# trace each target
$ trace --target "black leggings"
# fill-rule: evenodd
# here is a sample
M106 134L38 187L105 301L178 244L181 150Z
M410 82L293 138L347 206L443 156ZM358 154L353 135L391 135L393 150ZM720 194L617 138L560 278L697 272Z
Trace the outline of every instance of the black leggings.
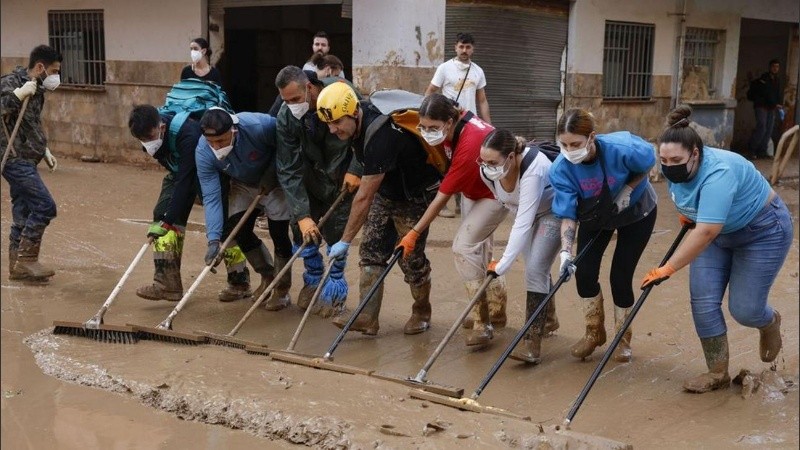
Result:
M610 282L613 301L616 306L626 308L632 306L634 302L634 297L632 284L634 272L641 256L651 236L657 216L657 206L645 217L629 225L617 228L617 241L610 272ZM592 246L578 263L575 275L578 294L583 298L591 298L596 296L600 293L599 273L603 255L613 235L615 230L602 230ZM579 227L577 240L579 253L588 242L597 232Z
M292 243L289 237L289 220L277 221L268 219L269 232L272 239L276 256L287 258L292 256ZM254 232L255 221L260 213L257 209L248 218L245 222L235 238L236 242L244 253L248 252L259 247L262 242L258 236ZM244 210L228 218L225 223L223 233L223 240L230 233L244 214Z

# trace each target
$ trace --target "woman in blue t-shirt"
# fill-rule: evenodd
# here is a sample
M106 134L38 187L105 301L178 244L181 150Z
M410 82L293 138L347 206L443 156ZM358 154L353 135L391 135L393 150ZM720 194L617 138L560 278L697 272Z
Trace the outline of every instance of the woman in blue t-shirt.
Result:
M561 232L560 274L575 272L577 289L582 302L586 325L585 336L570 348L574 357L583 359L606 342L603 296L599 282L599 272L604 252L616 230L617 236L616 246L610 270L610 283L614 305L615 324L618 331L633 307L634 299L632 282L635 269L651 235L657 215L656 195L646 175L655 163L653 145L628 132L596 134L593 114L581 109L571 109L562 116L557 125L557 139L562 152L550 168L550 180L555 192L552 204L553 214L562 219ZM614 359L619 362L629 362L631 357L631 331L629 327L614 353ZM572 264L572 254L578 221L577 240L579 253L595 235L596 240L576 267Z
M709 372L684 381L686 391L700 393L726 387L730 384L728 369L729 354L725 320L720 306L726 290L729 286L729 311L737 323L760 330L760 356L763 362L773 362L782 346L780 331L780 314L767 304L769 291L784 261L792 242L793 227L789 211L758 170L743 157L732 152L704 146L700 137L689 125L690 107L681 105L668 115L668 126L659 137L659 153L663 174L668 180L670 195L678 210L681 222L695 228L667 263L649 272L643 281L642 288L659 283L690 263L690 290L692 314L705 356Z

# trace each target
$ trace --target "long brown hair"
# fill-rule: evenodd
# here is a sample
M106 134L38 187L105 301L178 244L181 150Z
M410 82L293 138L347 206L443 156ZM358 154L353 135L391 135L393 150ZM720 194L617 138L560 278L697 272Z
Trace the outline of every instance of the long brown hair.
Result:
M575 108L567 111L562 115L557 124L557 136L567 132L588 137L591 133L595 131L595 118L590 112L583 109Z

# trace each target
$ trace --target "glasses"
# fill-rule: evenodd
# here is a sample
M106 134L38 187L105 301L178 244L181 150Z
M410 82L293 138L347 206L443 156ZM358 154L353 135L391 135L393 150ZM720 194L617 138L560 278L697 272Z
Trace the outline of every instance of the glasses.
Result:
M419 125L415 128L422 133L435 133L441 131L443 131L444 127L444 125L440 127L436 128L437 127L425 127L421 125Z
M504 167L508 160L508 158L507 158L500 164L490 164L484 161L479 157L475 160L475 163L483 169L491 168L496 167Z

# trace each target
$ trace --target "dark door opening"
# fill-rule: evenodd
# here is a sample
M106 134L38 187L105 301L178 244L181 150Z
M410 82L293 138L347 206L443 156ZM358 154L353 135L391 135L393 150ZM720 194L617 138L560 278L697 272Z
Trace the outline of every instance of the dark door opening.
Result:
M222 69L223 81L235 111L267 112L278 93L274 83L279 70L289 64L302 67L311 55L313 35L323 29L330 37L331 53L342 60L347 77L352 77L352 18L341 18L341 5L304 5L300 6L283 6L226 8L224 17L225 41L225 55Z

